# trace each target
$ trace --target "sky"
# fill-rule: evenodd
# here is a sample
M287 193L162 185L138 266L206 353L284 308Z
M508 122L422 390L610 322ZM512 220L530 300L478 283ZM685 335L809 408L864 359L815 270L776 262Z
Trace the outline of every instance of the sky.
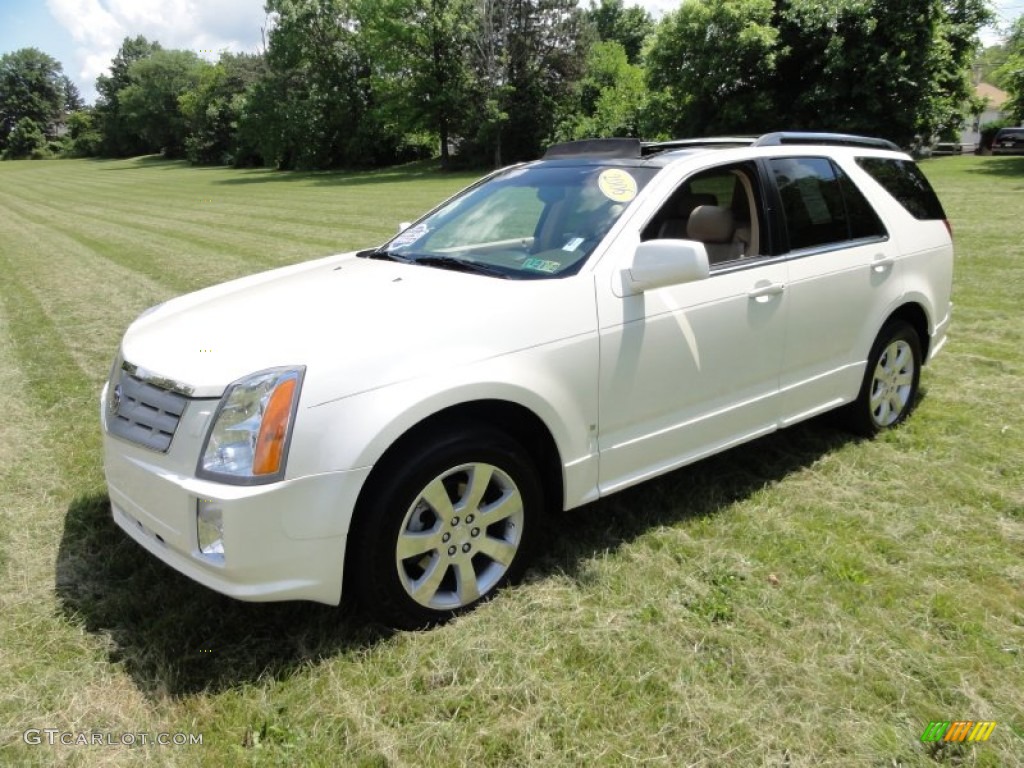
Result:
M254 52L261 48L261 29L268 23L263 8L264 0L0 0L0 54L28 47L38 48L61 62L65 73L77 84L84 99L90 103L95 101L95 77L106 72L124 37L141 34L167 48L190 49L211 60L216 60L219 51ZM1001 21L1004 25L1024 13L1024 0L999 0L995 5ZM679 0L649 0L633 3L640 4L657 16L679 6ZM998 42L998 30L988 29L981 36L986 45Z

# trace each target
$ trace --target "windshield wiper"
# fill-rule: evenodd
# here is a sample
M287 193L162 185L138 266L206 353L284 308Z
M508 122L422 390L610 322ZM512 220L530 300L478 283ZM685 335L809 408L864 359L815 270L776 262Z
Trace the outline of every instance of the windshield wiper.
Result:
M390 251L382 247L375 249L370 249L359 252L357 256L373 259L389 260L402 263L410 263L411 260Z
M410 258L411 263L451 270L484 275L505 279L509 278L508 272L496 267L476 262L459 259L451 256L435 255L423 255Z

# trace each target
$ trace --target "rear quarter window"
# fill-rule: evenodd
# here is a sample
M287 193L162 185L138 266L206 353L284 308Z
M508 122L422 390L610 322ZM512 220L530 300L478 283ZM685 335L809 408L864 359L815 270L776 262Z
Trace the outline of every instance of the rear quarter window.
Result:
M946 216L939 200L927 179L914 161L895 158L858 157L855 162L877 182L912 215L919 220L944 220Z

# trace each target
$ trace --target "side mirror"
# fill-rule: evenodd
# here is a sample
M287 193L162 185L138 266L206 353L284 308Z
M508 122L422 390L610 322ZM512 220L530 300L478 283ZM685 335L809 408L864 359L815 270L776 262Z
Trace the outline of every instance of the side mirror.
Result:
M688 240L660 239L641 242L636 249L631 266L621 271L621 292L615 292L622 296L636 295L651 289L691 282L707 278L709 274L709 261L704 243Z
M402 222L398 224L397 232L400 233L407 229L411 226L411 222L405 221L407 222Z

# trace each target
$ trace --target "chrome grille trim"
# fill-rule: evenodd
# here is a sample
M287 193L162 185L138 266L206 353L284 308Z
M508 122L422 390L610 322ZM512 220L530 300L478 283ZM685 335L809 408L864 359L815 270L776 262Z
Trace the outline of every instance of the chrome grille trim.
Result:
M195 391L193 387L175 380L160 376L133 364L125 360L122 364L122 370L127 372L135 378L159 388L180 394L188 397L192 396Z
M168 450L189 399L184 392L192 389L166 379L148 375L132 364L124 362L108 387L108 412L107 425L111 434L152 450L164 453Z

